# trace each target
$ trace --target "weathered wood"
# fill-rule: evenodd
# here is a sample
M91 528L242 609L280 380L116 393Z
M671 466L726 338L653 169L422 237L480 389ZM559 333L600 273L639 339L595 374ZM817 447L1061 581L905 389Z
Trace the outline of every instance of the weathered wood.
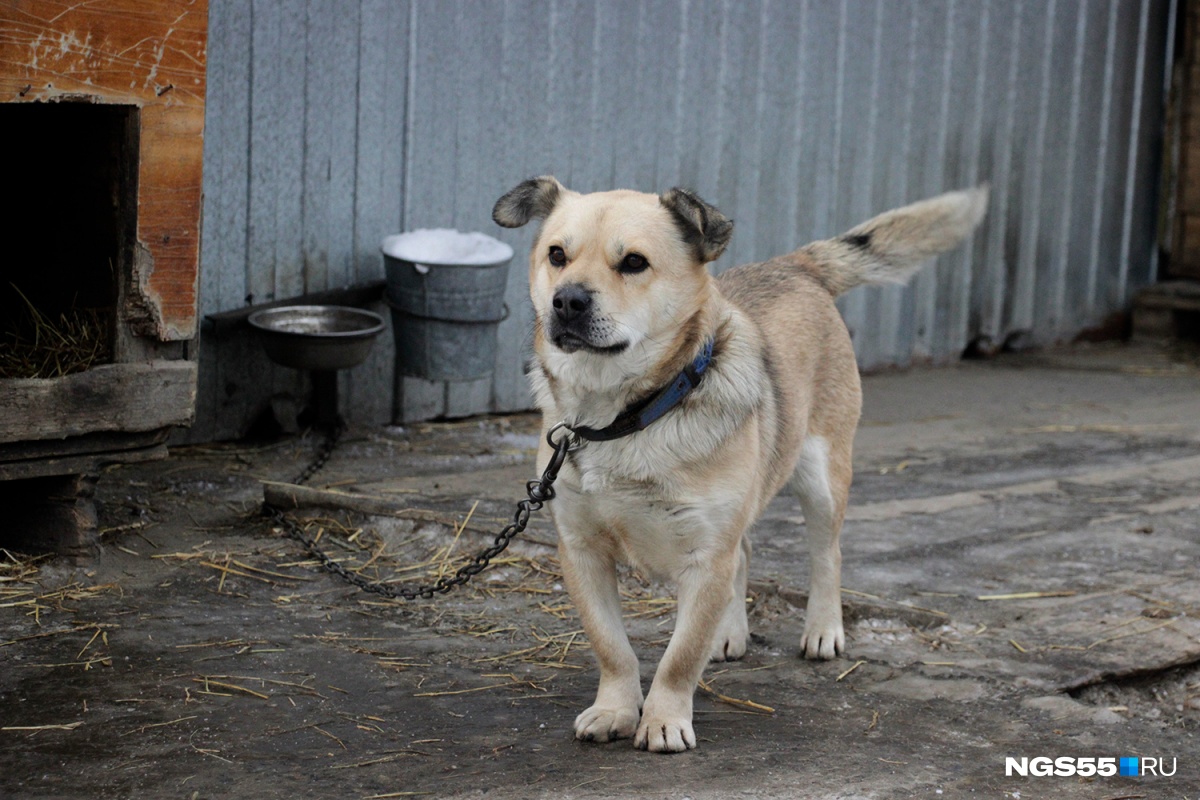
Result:
M25 440L16 442L0 443L0 469L6 464L18 461L102 454L150 447L165 442L170 434L166 428L144 432L100 432L60 439Z
M150 431L171 426L190 424L194 416L196 389L196 364L185 361L153 361L144 363L103 365L87 371L55 379L13 379L0 381L0 442L9 442L64 438L102 431Z
M352 511L366 514L436 522L440 524L456 527L460 522L454 516L425 509L413 509L406 503L378 496L359 494L286 483L263 481L264 501L285 510L306 507L312 507Z
M104 452L82 453L68 453L22 460L0 461L0 481L20 481L31 478L77 474L98 474L107 466L114 464L127 464L166 459L168 452L165 441L144 447L116 446ZM134 438L145 434L124 434L123 437ZM168 431L162 431L155 434L165 439ZM0 455L4 455L6 448L0 445Z
M133 105L140 109L137 215L137 256L133 260L133 284L139 296L131 299L130 308L144 314L139 332L167 341L192 339L195 334L204 116L207 0L166 0L149 4L135 0L66 4L52 0L24 0L0 4L0 103L75 102Z

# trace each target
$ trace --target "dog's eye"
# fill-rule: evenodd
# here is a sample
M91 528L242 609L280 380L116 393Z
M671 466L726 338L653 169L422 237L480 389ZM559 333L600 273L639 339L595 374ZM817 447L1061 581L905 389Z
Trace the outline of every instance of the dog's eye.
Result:
M650 265L645 257L636 253L630 253L623 258L618 268L621 273L628 274L638 273L643 271Z
M549 259L552 264L558 267L564 267L567 263L567 258L565 252L562 247L556 245L549 248Z

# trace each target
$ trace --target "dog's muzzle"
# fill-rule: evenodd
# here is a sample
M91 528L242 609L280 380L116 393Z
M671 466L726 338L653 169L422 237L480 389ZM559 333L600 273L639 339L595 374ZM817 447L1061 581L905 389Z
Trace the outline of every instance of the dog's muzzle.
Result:
M597 343L607 338L606 326L597 323L592 291L581 283L567 283L557 289L552 300L552 312L550 316L549 337L555 346L569 354L583 349L592 352L611 354L623 351L627 346L628 342L621 342L614 345Z

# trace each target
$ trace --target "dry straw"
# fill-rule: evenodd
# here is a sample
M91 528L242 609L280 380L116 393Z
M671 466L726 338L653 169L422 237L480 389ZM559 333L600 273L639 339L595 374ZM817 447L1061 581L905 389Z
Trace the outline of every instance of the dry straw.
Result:
M10 284L25 306L25 321L17 329L4 331L0 345L0 378L56 378L83 371L110 359L111 339L110 309L72 308L59 314L57 320L38 310L15 284Z

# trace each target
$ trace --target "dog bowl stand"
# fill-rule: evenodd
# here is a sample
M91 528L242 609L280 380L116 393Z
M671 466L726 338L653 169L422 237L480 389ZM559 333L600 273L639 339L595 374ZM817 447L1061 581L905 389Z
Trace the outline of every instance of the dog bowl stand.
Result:
M257 330L269 358L277 364L308 371L311 379L311 407L314 417L314 426L320 429L333 430L342 425L339 409L338 386L338 371L356 366L366 358L376 336L384 330L383 318L373 312L345 306L315 306L284 306L265 309L250 315L248 322Z

